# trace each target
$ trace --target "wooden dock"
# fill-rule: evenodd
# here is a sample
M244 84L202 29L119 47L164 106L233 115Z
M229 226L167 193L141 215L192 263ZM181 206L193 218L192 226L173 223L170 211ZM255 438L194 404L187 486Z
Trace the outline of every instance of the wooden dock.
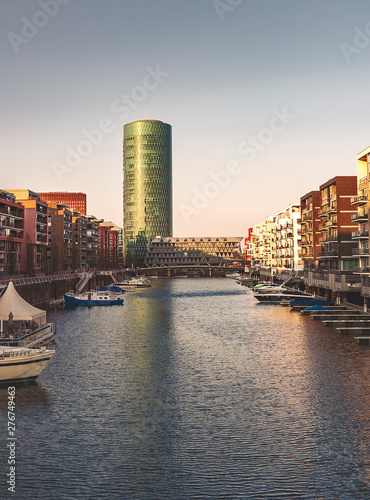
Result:
M351 303L351 307L340 306L329 310L322 310L302 311L303 314L309 314L313 320L319 320L326 326L333 327L337 329L340 334L346 334L359 335L354 337L361 345L370 345L370 333L370 314L365 312L358 306L353 306L353 308Z

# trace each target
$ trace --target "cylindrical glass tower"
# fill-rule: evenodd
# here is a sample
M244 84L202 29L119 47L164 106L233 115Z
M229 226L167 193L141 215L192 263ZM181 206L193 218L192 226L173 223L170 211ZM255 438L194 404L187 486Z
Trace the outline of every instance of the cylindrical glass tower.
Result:
M149 245L152 239L157 236L172 237L172 126L156 120L138 120L124 126L124 179L123 196L124 218L124 254L126 264L142 264Z

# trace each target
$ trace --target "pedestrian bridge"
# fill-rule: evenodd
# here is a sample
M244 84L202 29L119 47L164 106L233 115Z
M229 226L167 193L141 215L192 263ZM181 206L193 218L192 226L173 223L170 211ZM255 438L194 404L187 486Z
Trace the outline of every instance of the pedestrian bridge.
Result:
M150 267L149 266L138 268L139 273L149 276L206 276L224 276L227 274L235 272L242 272L244 267L240 266L207 265L189 265L169 266L162 265Z

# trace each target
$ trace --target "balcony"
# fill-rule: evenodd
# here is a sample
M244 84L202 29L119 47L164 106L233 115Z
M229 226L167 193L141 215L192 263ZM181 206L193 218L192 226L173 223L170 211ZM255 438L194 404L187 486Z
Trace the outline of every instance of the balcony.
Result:
M369 231L367 230L363 231L356 231L352 232L352 239L367 239L369 236Z
M324 222L325 227L327 228L332 227L336 227L337 225L337 216L333 217Z
M302 240L301 245L302 247L313 246L313 242L310 240Z
M312 259L313 257L313 253L311 252L306 252L308 253L303 253L302 255L302 259Z
M329 258L338 257L338 250L329 250L327 251L323 251L319 253L320 258Z
M337 242L338 238L338 237L337 233L335 233L328 231L327 233L323 233L325 234L319 239L319 243L321 244L325 244L331 242Z
M337 203L336 201L332 201L327 212L328 214L331 213L336 213L337 209Z
M369 177L365 176L360 179L359 180L359 185L362 184L367 183L368 178Z
M367 208L366 210L362 210L355 214L352 214L351 217L351 221L354 222L366 222L368 219L368 213Z
M369 257L369 248L367 247L363 248L359 248L357 247L352 249L352 255L357 256L365 256Z
M23 212L21 209L17 209L13 207L8 206L4 207L5 206L0 206L0 214L7 215L8 215L16 219L22 219L23 221Z
M326 217L327 215L328 210L329 212L329 206L324 206L318 210L318 216L321 217Z
M329 202L329 200L327 196L325 196L321 198L321 205L323 206L328 204Z
M48 216L44 215L37 214L37 215L36 219L37 223L45 224L46 226L47 222L47 217Z
M301 224L305 223L307 221L312 221L313 215L312 216L312 211L311 211L307 213L305 213L302 215Z
M351 204L354 205L363 205L367 203L367 196L365 195L360 195L362 196L357 196L351 197Z

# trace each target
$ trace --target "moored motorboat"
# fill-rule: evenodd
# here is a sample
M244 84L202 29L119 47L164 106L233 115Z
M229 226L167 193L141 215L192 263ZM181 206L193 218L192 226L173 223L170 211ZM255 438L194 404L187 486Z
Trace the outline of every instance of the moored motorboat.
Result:
M283 304L287 304L296 299L303 298L309 300L314 299L314 296L301 291L282 289L283 290L276 291L276 290L268 292L266 291L262 291L254 292L254 296L258 301L266 303Z
M115 284L117 286L125 290L127 290L130 288L135 288L133 289L140 288L146 288L152 286L147 278L131 278L130 280L126 280Z
M230 278L237 279L241 277L241 274L239 272L235 272L233 273L227 273L226 272L225 277Z
M122 296L117 296L112 294L108 292L97 292L92 291L88 292L85 292L81 294L70 292L64 295L65 306L98 306L119 305L123 304L124 300L123 300Z
M35 349L16 347L0 347L0 384L34 381L41 373L52 356L56 352L53 350L47 349L43 347L39 349Z

